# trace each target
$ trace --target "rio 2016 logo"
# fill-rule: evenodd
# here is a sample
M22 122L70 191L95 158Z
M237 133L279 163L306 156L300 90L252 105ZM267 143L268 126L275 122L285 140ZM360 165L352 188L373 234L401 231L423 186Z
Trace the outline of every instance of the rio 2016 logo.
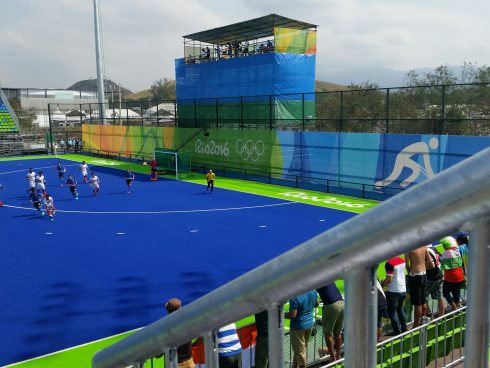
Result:
M301 199L306 201L319 202L327 204L330 204L352 208L365 208L371 205L367 203L354 203L347 201L342 201L335 197L320 197L312 195L307 194L303 192L283 192L285 193L278 193L283 196Z
M251 140L244 141L240 139L236 141L236 150L242 160L245 161L251 160L252 161L257 162L264 153L265 151L265 146L262 140L258 140L254 142Z
M213 155L218 156L225 156L225 157L229 156L230 151L229 150L228 146L228 142L225 143L221 145L216 143L213 139L208 143L203 143L199 138L195 143L195 152L201 154Z

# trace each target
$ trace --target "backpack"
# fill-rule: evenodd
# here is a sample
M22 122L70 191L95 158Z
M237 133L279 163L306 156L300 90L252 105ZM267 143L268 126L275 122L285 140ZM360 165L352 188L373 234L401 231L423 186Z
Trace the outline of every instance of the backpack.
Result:
M430 248L427 249L429 255L431 258L434 264L434 269L428 270L427 271L427 277L429 281L434 281L443 278L443 273L440 267L441 265L440 259L440 255L436 253L434 249Z

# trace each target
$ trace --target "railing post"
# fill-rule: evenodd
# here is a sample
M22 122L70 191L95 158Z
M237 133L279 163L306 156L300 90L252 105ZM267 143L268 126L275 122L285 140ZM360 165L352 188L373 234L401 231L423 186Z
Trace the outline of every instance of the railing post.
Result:
M168 368L177 368L178 361L177 356L177 349L175 348L166 348L165 350L164 348L165 363L165 367Z
M490 274L488 267L489 258L490 232L490 218L485 218L470 225L471 229L470 238L471 246L469 254L469 276L467 306L467 323L465 333L465 368L488 368L489 318Z
M204 337L205 362L206 366L210 368L218 368L218 362L217 335L217 331L208 331Z
M419 341L419 356L418 354L419 362L419 367L425 367L426 365L427 353L427 332L428 324L430 321L430 319L423 315L422 320L422 324L424 327L420 330Z
M343 130L343 121L344 117L343 112L344 96L344 92L342 91L340 91L340 116L339 132L342 132Z
M283 305L274 305L267 309L268 315L268 339L269 367L274 368L284 368L284 326Z
M375 269L371 266L367 266L356 269L346 271L345 286L346 297L345 308L345 363L347 368L372 368L376 367L376 334L377 328L375 324L377 307L377 289L375 283Z
M390 88L387 88L386 91L385 110L385 133L389 133L389 129L390 113Z

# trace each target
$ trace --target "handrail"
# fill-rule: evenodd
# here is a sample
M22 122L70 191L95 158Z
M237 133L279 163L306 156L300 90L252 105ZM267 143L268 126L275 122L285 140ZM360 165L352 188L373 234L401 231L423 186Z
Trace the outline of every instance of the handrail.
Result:
M263 310L272 310L272 306L281 304L290 298L340 278L347 278L347 299L356 288L349 289L349 285L362 282L363 278L359 270L368 269L377 263L457 231L461 225L490 216L490 147L428 180L390 199L369 211L359 215L323 233L200 298L180 310L157 321L117 343L97 353L93 359L93 368L125 367L161 353L164 347L172 348L224 325ZM355 334L352 325L346 327L346 357L349 357L349 349L361 341ZM354 305L363 303L347 303L347 315ZM360 321L357 316L352 315L349 324ZM363 366L372 366L370 362ZM352 351L355 356L359 351Z

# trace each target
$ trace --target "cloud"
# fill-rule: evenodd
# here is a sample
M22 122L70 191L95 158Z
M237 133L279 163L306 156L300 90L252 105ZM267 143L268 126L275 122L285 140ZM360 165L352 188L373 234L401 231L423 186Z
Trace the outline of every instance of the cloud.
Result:
M486 65L490 59L490 50L486 44L490 34L486 18L490 10L490 2L482 0L461 1L451 0L422 1L386 0L369 1L353 0L244 0L235 1L215 0L148 0L142 1L100 0L106 75L133 90L145 89L154 81L162 77L174 78L174 60L183 56L183 35L273 13L313 23L319 25L317 69L319 75L325 75L325 70L358 70L368 66L405 70L421 67L432 67L443 64L460 65L466 60ZM0 25L1 52L0 65L0 81L4 86L53 87L66 87L78 80L96 76L92 1L51 0L45 3L34 0L15 0L2 4L2 11L9 15Z

